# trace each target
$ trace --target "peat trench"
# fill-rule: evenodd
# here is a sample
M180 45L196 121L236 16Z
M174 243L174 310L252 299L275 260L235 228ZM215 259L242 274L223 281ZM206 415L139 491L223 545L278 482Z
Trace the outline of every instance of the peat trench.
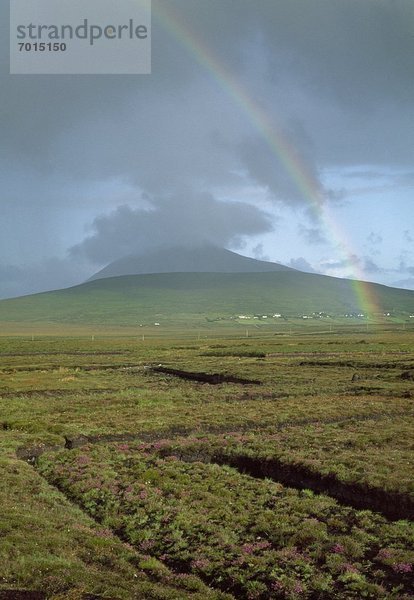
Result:
M257 427L257 423L253 421L246 421L242 427L229 431L229 426L211 427L205 427L201 430L192 428L176 426L158 432L129 432L88 435L64 436L64 443L53 445L23 446L16 450L16 457L32 464L44 453L66 449L69 450L91 444L140 441L147 442L154 442L163 439L175 439L181 437L192 437L207 434L255 433L259 434L264 432L271 435L269 428ZM414 417L414 411L393 411L388 413L355 415L347 417L334 417L326 419L299 419L282 422L274 426L274 432L281 431L290 427L313 425L324 425L371 421L376 422L395 417ZM9 427L3 425L3 429L8 431Z
M189 380L212 384L233 383L244 385L261 385L262 381L246 379L230 375L217 373L191 372L161 366L147 367L140 364L124 363L118 364L64 365L63 368L68 369L77 369L81 371L108 370L118 370L129 371L147 369L152 372L165 374ZM24 366L18 366L6 367L1 369L2 373L49 371L58 371L63 365L48 365Z
M310 352L277 352L267 353L265 357L274 358L293 357L302 358L315 357L320 356L325 358L336 357L344 357L349 353L344 351L334 352L312 351ZM406 356L410 354L410 351L400 351L386 352L387 356ZM366 351L354 351L353 354L360 356L366 356Z
M48 596L45 592L40 591L17 589L0 589L0 600L47 600ZM76 596L81 600L104 600L104 596L97 596L99 595L85 593L80 596ZM105 600L117 600L112 598L112 599L105 596Z
M303 360L298 363L301 366L315 366L338 367L350 367L356 369L399 369L410 370L414 369L414 363L398 362L390 362L386 363L382 362L372 363L364 363L364 362L344 360L340 361L318 360Z
M414 503L407 497L397 493L387 493L380 489L374 489L367 486L347 485L338 481L333 477L310 473L307 468L284 464L276 460L255 458L244 455L228 456L219 452L209 453L202 449L198 452L189 452L185 450L181 453L174 448L174 454L181 460L185 462L201 462L208 464L226 465L236 469L241 473L260 479L267 478L297 489L310 489L316 492L331 496L346 506L350 506L359 509L368 509L379 513L390 519L410 519L414 514ZM3 597L0 589L0 600L47 600L47 595L42 592L23 591L18 595L13 595L14 590L3 590ZM235 594L235 598L245 597L235 589L230 590L225 586L216 587L209 577L200 576L202 580L211 587ZM188 562L177 561L167 565L175 573L188 573ZM58 485L49 483L65 496L69 501L77 506L85 513L85 508L71 497L70 493ZM112 534L122 542L131 543L122 531L112 529ZM103 600L103 597L90 594L84 594L81 600ZM308 597L314 600L326 597L322 594L318 593ZM162 450L157 453L162 457L166 457L172 454ZM148 579L158 581L157 577L147 573ZM99 519L92 517L86 512L96 523L100 523ZM111 600L120 600L113 597Z
M346 495L346 505L358 508L367 508L371 510L375 510L370 502L357 502L362 489L358 486L344 486L332 478L319 476L319 485L316 481L315 474L309 474L306 469L301 469L291 465L284 465L274 460L267 459L263 460L242 455L234 456L228 456L218 453L207 454L202 452L182 453L180 459L187 462L193 462L197 461L212 464L225 465L235 468L240 472L260 479L269 478L299 489L312 489L316 492L320 491L326 494L326 487L333 493L329 494L339 500L344 499L343 491L338 485L347 488ZM20 590L0 590L0 600L47 600L47 595L43 592ZM386 502L380 508L386 507L386 511L378 509L377 511L390 518L408 518L406 513L404 517L393 512L387 515L390 502L394 502L399 494L388 494L380 490L376 490L375 502ZM77 506L84 512L84 508L68 494L66 490L62 489L58 485L48 483L58 490L71 502ZM188 572L188 565L181 562L168 566L174 572ZM121 531L112 530L113 535L123 542L130 543ZM82 600L103 600L103 597L87 593L82 596ZM318 593L317 595L313 594L309 597L315 600L325 596ZM215 587L208 578L200 577L208 585ZM414 507L412 502L407 511L412 515ZM160 451L159 456L168 456L167 452ZM156 577L152 578L148 572L149 580L159 581ZM94 518L89 515L96 523L100 523L99 519ZM367 496L368 500L372 500L373 496ZM243 596L237 594L235 598ZM327 480L331 480L326 486ZM223 589L220 585L217 589ZM235 593L235 589L229 593ZM113 598L107 600L119 600Z
M367 509L381 514L391 520L399 520L403 519L414 520L414 499L407 494L396 491L388 491L361 483L346 483L339 480L334 474L325 475L311 470L302 465L286 463L276 458L272 459L248 456L244 454L228 455L218 451L210 453L203 448L198 451L187 452L176 448L172 452L160 450L156 452L163 457L173 454L186 463L196 461L229 466L236 469L241 473L260 479L267 478L292 488L301 490L308 489L334 498L340 503L358 509ZM186 436L198 435L202 432L182 427L176 427L157 433L128 433L93 435L82 435L74 437L65 437L65 444L51 446L23 447L16 449L16 456L34 466L38 458L47 451L69 450L91 444L136 441L153 442L163 439L175 439ZM413 416L414 412L382 415L362 415L357 418L330 419L325 421L313 420L292 421L281 424L274 429L278 431L293 426L324 423L329 424L371 420L378 421L394 416ZM216 428L207 433L227 433L228 429ZM242 432L251 431L243 428Z
M49 595L42 591L0 589L0 600L47 600ZM246 462L242 465L233 460L229 461L229 457L221 457L219 454L211 456L202 462L214 463L221 465L229 465L243 473L247 473L260 478L265 477L269 477L269 475L256 474L250 473L250 468L246 469ZM186 561L178 561L177 563L168 565L171 570L176 573L188 572L188 565ZM234 594L236 589L229 590L226 585L216 587L209 577L199 576L205 583L213 588L220 589L230 594ZM69 496L66 490L55 484L50 484L58 490L72 503L85 512L85 508ZM80 600L104 600L103 596L87 593L83 593ZM112 529L112 534L122 542L130 544L129 540L122 532ZM325 597L325 595L318 592L309 596L310 600L317 600ZM192 461L196 460L200 461L200 455L194 456L187 455L186 457L183 456L182 460ZM151 573L147 573L148 580L159 582L157 575L151 576ZM100 520L91 516L86 512L89 518L100 525ZM237 593L234 597L238 598L245 597ZM108 598L104 597L108 600L120 600L117 598ZM245 457L236 457L239 458L247 458Z
M214 385L225 383L232 383L244 385L261 385L262 382L258 380L252 380L224 374L216 373L192 372L166 367L161 365L151 368L151 371L157 373L165 374L192 381L196 381L204 383L208 383Z
M62 365L57 364L55 365L38 365L30 367L28 366L14 366L2 368L1 367L0 372L7 374L18 372L57 371L62 368L65 369L77 369L81 371L89 371L112 370L116 371L119 370L123 370L128 371L133 369L137 369L141 370L143 368L142 364L125 363L119 364L98 364L78 365L80 364Z
M25 357L32 356L30 357L39 356L95 356L93 357L102 356L125 355L129 351L124 351L98 351L94 352L76 351L56 351L22 352L18 352L0 353L0 357Z
M66 389L59 388L61 389L52 389L18 390L12 391L8 390L4 391L0 391L0 398L13 398L21 396L30 397L35 397L39 396L44 397L58 397L83 394L93 395L120 392L119 388L88 388ZM134 388L128 387L129 390Z
M159 455L163 457L173 454L180 460L186 462L202 462L206 464L215 464L234 468L240 472L258 479L269 479L273 481L298 490L310 490L318 494L323 494L333 498L343 505L350 506L356 509L370 510L381 514L389 520L414 520L414 500L407 495L399 492L391 492L367 485L355 483L345 483L337 479L335 475L326 475L312 471L302 465L285 463L276 458L272 459L267 458L253 457L245 454L229 455L219 452L209 453L203 449L199 451L185 452L175 448L173 452L157 451Z
M3 589L5 590L0 589L0 600L47 600L47 597L46 593L39 591L28 590L8 589L10 590Z

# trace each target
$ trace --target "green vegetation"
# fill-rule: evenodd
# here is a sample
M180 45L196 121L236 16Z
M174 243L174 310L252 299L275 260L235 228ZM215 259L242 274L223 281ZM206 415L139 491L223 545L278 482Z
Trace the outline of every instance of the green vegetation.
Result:
M197 577L184 579L177 573L173 573L164 565L155 559L151 559L123 542L108 529L99 526L83 512L66 499L64 495L49 485L33 471L32 467L20 461L9 458L1 461L2 482L1 497L0 591L25 589L44 592L48 598L63 598L80 599L87 593L119 598L164 599L179 600L183 598L216 599L225 597L209 590Z
M164 460L153 456L146 445L119 444L115 446L86 447L70 452L62 452L40 460L39 471L53 484L62 489L94 518L141 550L159 558L168 566L200 576L213 586L231 593L237 598L292 598L313 596L359 598L362 594L371 598L412 591L412 570L407 566L396 583L396 574L404 565L412 565L414 561L414 549L406 550L414 541L413 528L407 523L391 524L373 514L341 507L325 496L316 496L306 490L301 494L275 483L259 481L236 472L232 469L198 462L185 464L173 454ZM155 444L155 449L164 446L161 440Z
M410 322L409 316L414 310L414 292L368 283L358 283L371 295L376 297L380 313L357 317L361 313L355 289L356 283L348 280L292 271L271 273L171 273L114 277L90 282L64 290L49 292L0 302L0 322L16 322L137 326L151 326L164 327L175 325L188 327L220 323L254 327L270 322L279 327L286 325L285 319L300 319L308 317L317 322L330 326L332 317L349 322L365 320L367 316L374 320L392 322L396 320ZM273 314L281 314L282 318L273 318ZM346 320L345 314L356 315ZM237 317L250 316L249 320Z
M76 600L91 594L105 598L181 599L366 598L413 599L414 546L413 387L414 371L413 332L406 328L338 329L318 334L309 325L293 335L270 335L269 329L257 330L258 337L191 339L94 336L63 337L7 337L0 338L0 458L2 469L1 501L0 590L23 589L44 592L47 598ZM210 385L153 370L158 365L183 372L212 373L259 381L261 385L230 383Z

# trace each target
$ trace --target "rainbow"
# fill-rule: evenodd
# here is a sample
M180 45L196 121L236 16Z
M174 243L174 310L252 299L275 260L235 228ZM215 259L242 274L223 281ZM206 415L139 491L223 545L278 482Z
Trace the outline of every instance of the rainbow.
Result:
M272 116L272 119L262 107L226 66L219 61L212 49L195 36L193 32L180 20L169 2L155 2L153 6L153 15L157 21L181 46L185 48L195 61L211 74L221 87L248 118L292 180L309 206L311 213L323 226L332 241L340 250L346 262L352 270L353 287L358 306L364 315L382 314L382 309L376 300L373 284L363 281L363 276L351 246L335 220L331 215L326 204L323 190L315 177L294 146Z

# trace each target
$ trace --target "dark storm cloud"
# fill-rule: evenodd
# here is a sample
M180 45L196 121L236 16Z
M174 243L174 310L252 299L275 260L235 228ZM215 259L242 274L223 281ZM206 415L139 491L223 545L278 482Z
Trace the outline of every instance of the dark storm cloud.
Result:
M285 53L272 53L273 63L276 67L283 59L290 58L289 64L308 85L347 108L357 108L364 110L372 106L395 100L410 104L413 83L407 82L407 75L412 69L412 53L414 46L412 35L414 8L411 0L325 0L273 2L269 0L266 4L269 17L265 24L269 43Z
M315 181L321 198L326 197L326 193L320 181L317 167L314 163L312 148L312 143L301 124L296 123L281 134L273 132L269 126L269 137L276 136L277 144L280 144L279 138L289 140L289 147L283 147L274 150L272 143L268 143L267 139L259 136L246 138L239 144L237 151L242 163L251 179L268 189L274 200L287 204L302 204L308 201L306 194L300 186L300 179L304 177L301 168L306 169L307 175L311 180ZM286 168L286 161L290 164L296 162L299 166L293 174Z
M210 243L222 246L237 244L239 236L250 235L271 230L271 224L266 214L251 206L239 202L225 203L217 201L210 194L195 194L186 189L179 195L174 195L167 199L153 201L153 208L149 210L133 210L127 206L118 207L112 214L96 218L93 225L93 234L71 250L74 256L84 256L97 263L108 262L130 254L139 254L155 248L174 246L195 246Z
M236 243L243 236L269 231L269 220L256 205L218 202L218 188L248 184L265 187L276 206L307 207L309 202L294 173L289 173L278 149L266 143L252 120L251 107L261 107L287 138L300 164L311 176L324 201L335 202L346 194L341 190L329 190L322 181L325 168L351 166L374 171L381 165L404 169L413 159L414 86L413 67L414 45L414 3L410 0L199 0L153 0L153 71L151 76L9 76L8 71L8 1L0 0L0 177L3 182L26 180L27 185L1 186L0 204L9 217L0 232L4 248L4 264L20 264L34 250L35 259L64 252L54 232L63 230L76 232L65 248L82 239L84 220L94 221L93 234L78 244L76 252L101 263L120 255L120 248L131 253L155 244L190 243L201 238L223 244ZM119 192L100 204L100 187L118 181L132 189L126 208ZM209 63L189 48L187 31L215 58ZM249 110L234 97L238 94L223 74L229 72L251 102ZM317 241L318 229L314 222L302 229L303 239ZM142 193L147 193L155 207L152 212L142 211ZM49 264L50 282L57 281L57 272ZM177 19L179 35L174 36L171 18ZM221 66L221 75L210 71L209 66ZM15 275L4 272L4 281ZM30 234L28 222L36 223ZM23 290L25 276L19 273Z
M217 57L217 63L227 65L232 69L253 98L259 100L271 92L273 110L286 128L298 152L317 177L315 166L327 151L333 161L349 151L361 153L365 151L365 159L386 153L386 157L397 159L412 150L412 100L414 96L414 79L412 75L412 58L414 54L413 5L412 1L330 0L261 0L215 1L204 3L194 0L169 3L174 10L169 10L199 39L203 40ZM2 120L2 147L8 157L14 152L18 161L32 161L43 173L51 168L65 172L74 166L59 159L64 146L68 154L81 147L96 135L102 137L108 127L108 140L86 157L93 171L105 173L113 157L120 153L118 169L140 178L139 165L150 139L150 151L160 154L159 171L163 170L175 156L163 156L163 148L174 147L179 137L174 128L163 130L165 113L183 126L185 143L194 150L186 130L188 126L183 108L175 119L171 117L185 101L195 142L199 143L197 128L213 133L215 129L227 129L219 114L226 99L225 91L214 97L214 89L221 86L171 34L157 15L165 2L154 0L153 74L146 78L106 76L85 77L67 76L53 77L7 76L7 52L3 52ZM246 162L254 177L263 178L289 202L298 194L293 183L288 184L282 167L276 164L273 170L266 165L255 164L252 152L261 150L257 140L243 149L244 136L241 130L241 163ZM259 87L251 88L252 77L246 78L247 50L259 34L263 42L255 57L256 63L265 65L270 82L264 77ZM143 122L149 107L153 102L160 112L160 129L155 111L150 120L151 134ZM210 107L199 105L206 79L212 95ZM371 144L375 129L381 143ZM406 134L397 125L402 123L407 123ZM125 159L130 153L136 157L135 161ZM69 134L74 131L82 133L75 138ZM382 117L391 110L390 120ZM207 137L206 159L210 151ZM7 3L2 1L4 17ZM109 142L114 152L107 152ZM291 127L292 120L296 123L294 132ZM359 115L364 122L355 122ZM348 127L351 118L355 125Z

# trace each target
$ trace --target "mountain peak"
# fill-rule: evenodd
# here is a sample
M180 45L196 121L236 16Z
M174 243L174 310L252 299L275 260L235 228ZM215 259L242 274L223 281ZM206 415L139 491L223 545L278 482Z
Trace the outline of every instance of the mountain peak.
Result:
M131 255L114 261L92 276L90 280L126 275L133 275L159 273L190 272L235 273L252 273L290 271L295 270L277 263L254 259L214 245L205 244L195 247L178 246L156 250L142 255Z

